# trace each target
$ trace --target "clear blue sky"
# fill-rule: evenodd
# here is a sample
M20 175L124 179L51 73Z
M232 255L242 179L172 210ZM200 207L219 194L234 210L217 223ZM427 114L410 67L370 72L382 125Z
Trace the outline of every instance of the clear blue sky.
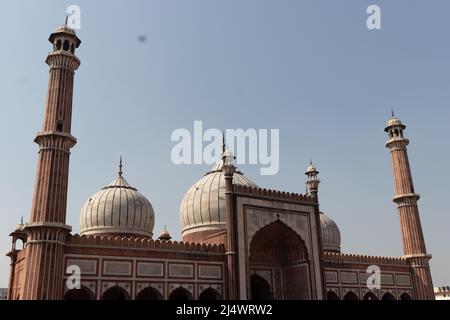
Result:
M396 256L403 254L398 214L392 200L394 189L384 127L392 106L408 127L406 133L411 141L409 152L416 188L421 195L420 210L428 251L434 255L431 262L435 285L450 284L449 230L450 218L448 199L449 193L450 82L449 1L364 1L360 0L332 1L193 0L187 1L2 1L0 68L0 136L1 150L0 253L5 254L11 246L8 236L23 215L28 221L31 205L38 149L32 140L41 127L49 71L44 61L51 47L47 40L49 34L64 21L66 7L76 2L82 9L82 29L78 33L83 42L78 51L82 64L76 75L72 132L79 139L71 157L67 220L78 233L80 209L87 198L115 178L119 156L123 154L125 178L151 200L156 213L155 235L166 225L175 238L180 239L178 208L185 191L208 170L208 166L175 166L170 162L171 134L175 128L192 129L194 120L202 120L206 128L280 128L280 172L274 176L260 176L258 166L239 166L259 186L304 193L305 167L312 157L320 172L320 191L321 209L328 213L341 227L343 252ZM369 4L379 4L382 11L382 31L370 31L365 27L366 9ZM0 287L6 287L9 271L9 258L0 258ZM138 42L139 35L146 35L146 42Z

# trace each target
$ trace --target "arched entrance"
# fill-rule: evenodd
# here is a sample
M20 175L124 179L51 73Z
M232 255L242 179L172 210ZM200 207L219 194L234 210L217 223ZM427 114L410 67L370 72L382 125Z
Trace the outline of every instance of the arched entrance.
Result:
M208 288L201 292L201 293L199 296L199 300L210 300L208 301L215 300L221 300L222 298L219 292L216 290L212 288Z
M140 291L136 298L136 300L162 300L162 297L159 291L152 287L148 287Z
M364 295L363 300L378 300L377 296L372 292L368 292Z
M354 292L351 291L347 292L347 295L346 293L343 300L359 300L358 296L354 293Z
M191 294L187 289L180 287L171 292L171 293L169 296L169 300L177 300L179 301L192 300L193 298Z
M126 291L122 288L118 286L114 286L105 291L102 296L102 300L127 300L130 298L129 297Z
M265 279L255 274L251 276L251 286L252 300L273 300L273 294L271 290L271 288L269 284Z
M310 287L308 257L306 246L301 237L279 219L256 232L251 241L250 246L250 257L249 257L251 277L249 282L251 299L288 299L293 300L310 299Z
M380 300L396 300L395 298L391 293L387 292L382 296L382 299Z
M72 289L66 292L64 298L66 300L94 300L94 294L87 288L83 286L82 285L81 289Z
M334 292L330 290L330 291L327 292L327 300L340 300L339 296Z
M409 294L405 292L406 293L402 293L400 297L400 300L412 300L412 298Z

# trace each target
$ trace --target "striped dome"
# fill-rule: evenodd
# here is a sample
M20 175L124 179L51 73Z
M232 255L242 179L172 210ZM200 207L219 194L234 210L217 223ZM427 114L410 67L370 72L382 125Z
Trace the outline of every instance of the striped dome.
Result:
M322 212L320 214L321 231L322 241L322 246L324 251L328 251L341 252L341 238L340 231L336 223L328 216Z
M182 227L182 232L183 238L188 235L199 232L211 232L225 230L227 219L225 209L225 177L222 170L223 166L223 161L221 158L208 173L188 190L183 199L180 208L180 223ZM256 184L247 178L240 172L235 171L233 178L233 183L237 185L256 187Z
M150 202L124 179L120 170L119 175L114 181L92 196L87 200L81 211L80 223L81 227L80 235L102 234L125 235L135 235L152 237L154 224L154 212Z

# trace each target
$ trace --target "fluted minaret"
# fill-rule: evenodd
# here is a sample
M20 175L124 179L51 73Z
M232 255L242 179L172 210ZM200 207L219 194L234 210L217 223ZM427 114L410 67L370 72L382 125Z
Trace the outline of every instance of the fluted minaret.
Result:
M35 142L40 146L34 194L30 222L23 227L27 235L25 280L21 295L21 299L61 299L63 295L63 252L65 239L71 228L65 224L66 220L66 210L70 149L76 144L76 140L71 134L72 101L74 74L81 62L75 55L75 50L81 43L74 30L70 29L67 25L63 25L50 35L49 41L53 44L53 51L47 56L46 63L50 66L48 90L42 131L38 133Z
M406 126L392 114L385 129L388 134L388 140L385 146L389 149L391 154L396 195L393 200L397 204L399 214L403 240L404 255L411 264L413 278L415 299L434 299L433 287L429 263L431 255L427 254L419 213L417 202L420 197L415 191L407 153L407 147L409 140L404 137L404 130Z
M321 249L324 250L322 235L322 226L321 219L324 218L320 216L324 213L321 213L319 208L318 189L320 184L320 180L318 176L319 172L311 160L305 173L307 177L306 186L306 195L311 195L315 199L316 205L315 209L316 215L316 221L315 223L317 227L317 231L316 232ZM324 262L323 261L323 256L320 260L320 265L321 275L322 279L325 279L325 271L323 266ZM326 292L326 285L324 281L322 283L322 292ZM321 298L325 300L325 296Z
M223 151L222 155L223 163L223 169L225 180L225 190L227 222L226 244L227 270L227 300L239 300L238 283L238 262L236 220L237 220L236 213L234 206L233 193L234 189L233 184L233 177L236 168L234 164L235 158L231 150L225 148L225 143L223 143Z

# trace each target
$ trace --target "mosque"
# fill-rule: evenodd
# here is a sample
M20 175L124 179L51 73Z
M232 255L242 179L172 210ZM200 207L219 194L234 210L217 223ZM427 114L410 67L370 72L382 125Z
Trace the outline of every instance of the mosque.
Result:
M74 74L80 65L76 52L81 43L75 31L64 24L49 36L53 49L46 59L50 69L43 127L35 138L39 151L35 189L29 221L21 224L11 233L12 247L8 255L11 261L8 295L9 300L163 300L273 300L277 299L330 300L386 300L435 299L429 264L431 256L426 251L417 202L420 196L415 192L407 153L408 140L404 135L406 126L393 115L386 124L387 146L391 154L396 195L394 199L400 217L404 254L400 257L371 256L342 253L340 229L329 216L319 210L319 172L312 163L306 169L307 192L303 194L261 188L236 168L233 153L225 148L214 166L187 191L179 206L183 242L172 241L166 229L157 238L154 234L155 213L150 201L125 179L121 161L115 179L89 198L80 211L80 234L72 234L70 226L65 224L70 150L77 142L71 131ZM80 271L79 284L74 287L68 285L73 279L73 266ZM373 266L379 267L379 286L371 280Z

